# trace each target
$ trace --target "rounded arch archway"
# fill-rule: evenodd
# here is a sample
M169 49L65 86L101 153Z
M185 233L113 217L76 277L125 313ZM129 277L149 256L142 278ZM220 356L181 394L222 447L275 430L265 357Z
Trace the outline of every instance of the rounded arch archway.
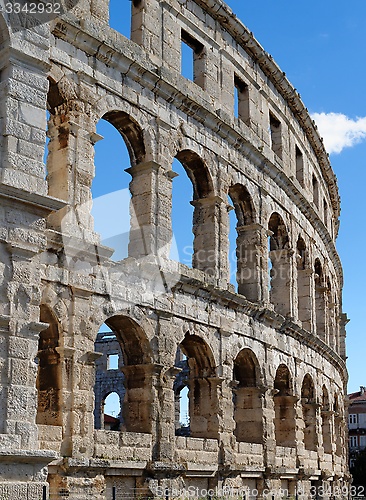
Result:
M322 264L319 258L316 258L314 264L314 297L315 319L315 330L316 334L321 340L326 341L326 278Z
M38 398L36 423L46 425L62 425L62 374L61 359L58 350L60 346L60 337L61 327L54 313L50 307L41 303L40 310L40 322L49 324L47 328L39 333L39 337L37 358L38 362L38 367L36 383Z
M230 282L236 284L238 292L252 301L257 301L261 299L261 279L259 271L261 267L261 254L260 249L262 245L259 227L253 225L256 217L254 205L248 190L244 185L237 183L228 188L228 198L234 209L229 211L229 220L230 226L229 239L230 243L229 254ZM235 242L232 233L234 224L236 233Z
M304 435L304 443L305 449L312 451L316 451L318 443L316 428L317 416L317 407L314 382L310 374L306 374L303 379L301 391L301 400L304 429L303 428Z
M113 110L105 113L102 118L112 124L116 128L123 138L126 144L129 153L131 165L134 166L144 161L146 153L142 128L134 118L125 111L117 110Z
M269 289L270 301L274 306L277 312L285 316L291 315L292 311L291 291L292 269L289 248L289 235L285 224L282 218L278 213L274 212L271 216L268 223L268 229L269 233L268 240L268 246L269 258L268 262L269 276Z
M105 327L100 329L95 344L95 350L104 356L96 362L96 371L95 394L101 396L96 398L95 417L96 426L100 429L103 425L102 418L98 424L98 417L101 413L103 405L102 395L114 392L119 395L121 408L119 418L122 428L127 431L136 432L151 432L152 418L151 414L152 408L152 352L149 341L142 327L132 318L123 314L117 314L106 319L104 323Z
M179 175L173 179L172 192L172 206L171 217L173 237L176 248L172 245L171 258L180 260L184 264L203 271L214 276L218 270L217 236L219 228L218 206L215 199L212 178L206 163L197 152L187 149L183 149L177 153L173 161L173 166ZM189 186L186 181L185 176L190 180Z
M260 385L260 369L258 361L253 351L247 348L243 348L234 360L233 375L235 385L233 391L235 430L236 441L258 443L263 444L263 422L262 391Z
M330 406L329 392L326 386L323 384L322 390L321 411L322 431L323 445L324 453L331 454L332 452L332 440L333 442L332 435L332 412Z
M312 272L309 268L307 247L303 237L299 235L296 246L296 262L297 284L297 311L298 319L302 322L302 327L308 331L312 331L312 305L311 288Z
M280 364L277 369L274 384L274 396L275 418L275 434L276 444L280 446L291 447L295 447L295 405L296 399L293 395L292 378L288 367L284 364Z
M208 344L204 339L197 335L191 334L187 332L183 340L178 347L183 356L179 356L179 362L175 365L183 370L177 375L175 384L175 391L176 403L182 389L186 386L188 387L188 400L189 428L185 430L184 435L189 435L193 437L212 438L218 438L218 417L217 413L218 403L218 380L216 376L216 365L213 353ZM176 426L176 434L182 434L181 427Z

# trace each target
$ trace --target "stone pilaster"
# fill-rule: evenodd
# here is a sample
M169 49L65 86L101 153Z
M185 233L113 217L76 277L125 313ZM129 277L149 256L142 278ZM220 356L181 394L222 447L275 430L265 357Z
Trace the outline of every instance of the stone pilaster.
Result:
M314 271L311 269L297 269L297 281L298 303L298 318L302 323L302 327L306 330L310 332L314 331L314 310L313 306L314 288Z
M267 230L257 223L250 225L237 227L237 267L237 271L238 293L242 294L249 300L253 302L264 302L268 300L268 287L266 286L267 270L267 254L266 250L267 238Z
M270 300L273 305L274 305L275 311L285 316L293 316L293 303L292 298L293 294L292 283L292 273L293 267L292 262L293 250L283 249L280 250L273 250L269 252L269 254L272 265L270 272L271 279Z

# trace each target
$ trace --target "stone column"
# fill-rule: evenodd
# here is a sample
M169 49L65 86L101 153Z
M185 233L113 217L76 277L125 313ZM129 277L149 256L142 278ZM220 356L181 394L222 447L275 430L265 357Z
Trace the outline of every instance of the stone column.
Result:
M94 126L87 112L88 105L80 100L74 100L62 104L55 109L49 120L49 128L48 132L50 139L48 147L47 168L47 177L49 194L66 201L69 205L49 218L50 227L60 232L65 236L71 236L77 239L84 240L94 243L99 239L93 230L93 219L91 215L92 198L91 193L91 186L94 175L94 145L96 141L96 135L91 132Z
M128 432L135 432L150 433L152 428L152 403L153 399L152 388L153 375L155 370L155 365L149 364L140 364L138 365L125 365L121 370L125 376L125 383L126 393L122 409L123 421Z
M192 376L189 380L189 386L190 396L189 400L190 416L190 422L191 436L195 437L210 438L217 439L219 431L219 419L218 415L219 411L218 386L222 383L222 379L217 377Z
M293 293L292 286L292 268L293 270L292 262L293 250L282 249L280 250L273 250L268 253L272 264L272 268L270 272L271 279L270 298L271 303L274 305L275 311L285 316L293 316L293 305L292 297Z
M316 328L316 333L317 337L326 342L326 298L327 288L323 286L316 285L315 286L315 306Z
M267 241L267 230L262 226L258 224L236 227L238 235L236 240L237 246L237 271L238 293L242 294L249 300L253 302L264 302L268 300L267 271L267 253L266 249Z
M332 453L332 421L334 412L327 409L322 409L321 414L322 422L321 426L322 436L322 441L324 453L328 454Z
M37 353L39 333L46 328L47 324L39 322L39 305L40 267L36 257L37 249L24 241L12 241L8 246L11 262L11 275L7 284L7 295L9 302L9 315L2 315L0 319L0 354L3 359L0 372L2 382L0 390L0 496L10 500L22 498L41 498L43 491L48 491L44 467L58 455L54 451L38 451L38 431L36 423L37 401L36 379L37 367L34 361ZM20 231L19 236L25 236L25 232Z
M153 411L155 426L153 430L153 460L163 462L174 463L175 457L175 406L173 386L176 376L180 369L163 367L157 364L156 375L153 380L153 384L156 392L156 398L154 401L154 407Z
M153 161L148 161L136 165L125 170L133 177L130 184L130 190L132 197L130 207L131 224L129 248L129 256L139 258L150 255L159 255L164 258L168 258L172 234L171 233L170 215L171 197L171 182L175 173L165 171L160 165Z
M54 451L38 450L38 430L36 422L37 402L37 391L36 387L37 367L35 360L38 348L39 333L49 325L40 322L41 278L41 267L38 254L46 248L46 219L50 212L61 208L63 204L47 195L47 185L43 161L46 126L47 73L49 68L49 34L46 26L35 37L25 40L23 31L12 33L11 42L4 42L2 49L2 82L0 92L1 140L0 215L1 252L0 359L0 496L8 500L40 498L49 490L46 482L47 466L57 455Z
M314 332L314 323L315 323L313 311L314 282L314 271L311 269L297 269L297 281L298 303L298 318L302 323L302 327L306 330L310 332Z
M263 410L263 438L264 460L265 467L270 467L275 465L276 455L275 421L275 412L274 395L274 391L272 387L263 387L263 394L262 398Z
M211 197L193 201L191 203L194 207L193 222L194 244L193 242L194 251L192 264L194 268L201 270L214 277L219 278L220 274L221 261L220 242L220 238L222 206L227 204L219 197Z
M340 336L339 343L339 354L345 361L346 359L346 348L345 344L346 338L346 326L349 321L350 321L346 313L341 313L339 320L340 322L340 329L339 338Z
M169 53L169 45L171 46L173 40L177 39L177 33L172 33L173 23L172 21L169 26L165 23L166 19L162 14L162 3L158 0L132 0L131 23L131 40L142 46L149 54L154 64L161 66L162 58L162 53L165 49L164 55ZM173 17L166 8L165 11ZM168 47L164 46L163 43L168 44ZM177 27L176 18L175 20L175 27Z

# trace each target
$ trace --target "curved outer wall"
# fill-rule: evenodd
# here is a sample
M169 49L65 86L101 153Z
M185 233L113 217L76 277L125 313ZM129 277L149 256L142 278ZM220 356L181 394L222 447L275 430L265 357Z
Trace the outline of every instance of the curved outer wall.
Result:
M1 343L0 498L55 498L68 494L70 498L112 498L128 491L137 498L190 487L266 491L310 494L312 488L340 488L348 484L344 395L347 381L345 362L345 319L341 304L342 268L335 247L340 209L336 181L320 137L299 96L269 56L222 1L133 0L131 41L108 27L108 0L80 0L74 12L36 30L15 32L1 40L1 198L1 260L2 264L0 336ZM103 116L119 130L129 149L132 201L129 258L116 263L94 230L90 209L96 125ZM123 355L124 393L123 426L119 432L94 428L94 389L97 333L104 321L117 336ZM172 164L175 157L180 160L193 184L194 236L193 268L170 261ZM190 404L190 436L177 432L175 381L182 364L175 368L177 349L188 357ZM237 221L238 293L229 282L228 243L229 211L235 210ZM193 82L180 75L182 41L193 48L195 73ZM46 128L50 139L45 180L42 166ZM237 117L234 112L235 87L240 101ZM44 110L51 111L47 125Z

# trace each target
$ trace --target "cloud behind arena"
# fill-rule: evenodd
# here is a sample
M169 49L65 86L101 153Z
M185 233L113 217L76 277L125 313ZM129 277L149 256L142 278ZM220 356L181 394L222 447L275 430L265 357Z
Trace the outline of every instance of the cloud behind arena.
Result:
M323 113L314 113L310 115L316 122L321 137L323 137L325 146L329 154L339 154L345 148L354 146L366 140L366 117L358 117L355 119L350 118L343 114L333 112L327 113L321 112Z

